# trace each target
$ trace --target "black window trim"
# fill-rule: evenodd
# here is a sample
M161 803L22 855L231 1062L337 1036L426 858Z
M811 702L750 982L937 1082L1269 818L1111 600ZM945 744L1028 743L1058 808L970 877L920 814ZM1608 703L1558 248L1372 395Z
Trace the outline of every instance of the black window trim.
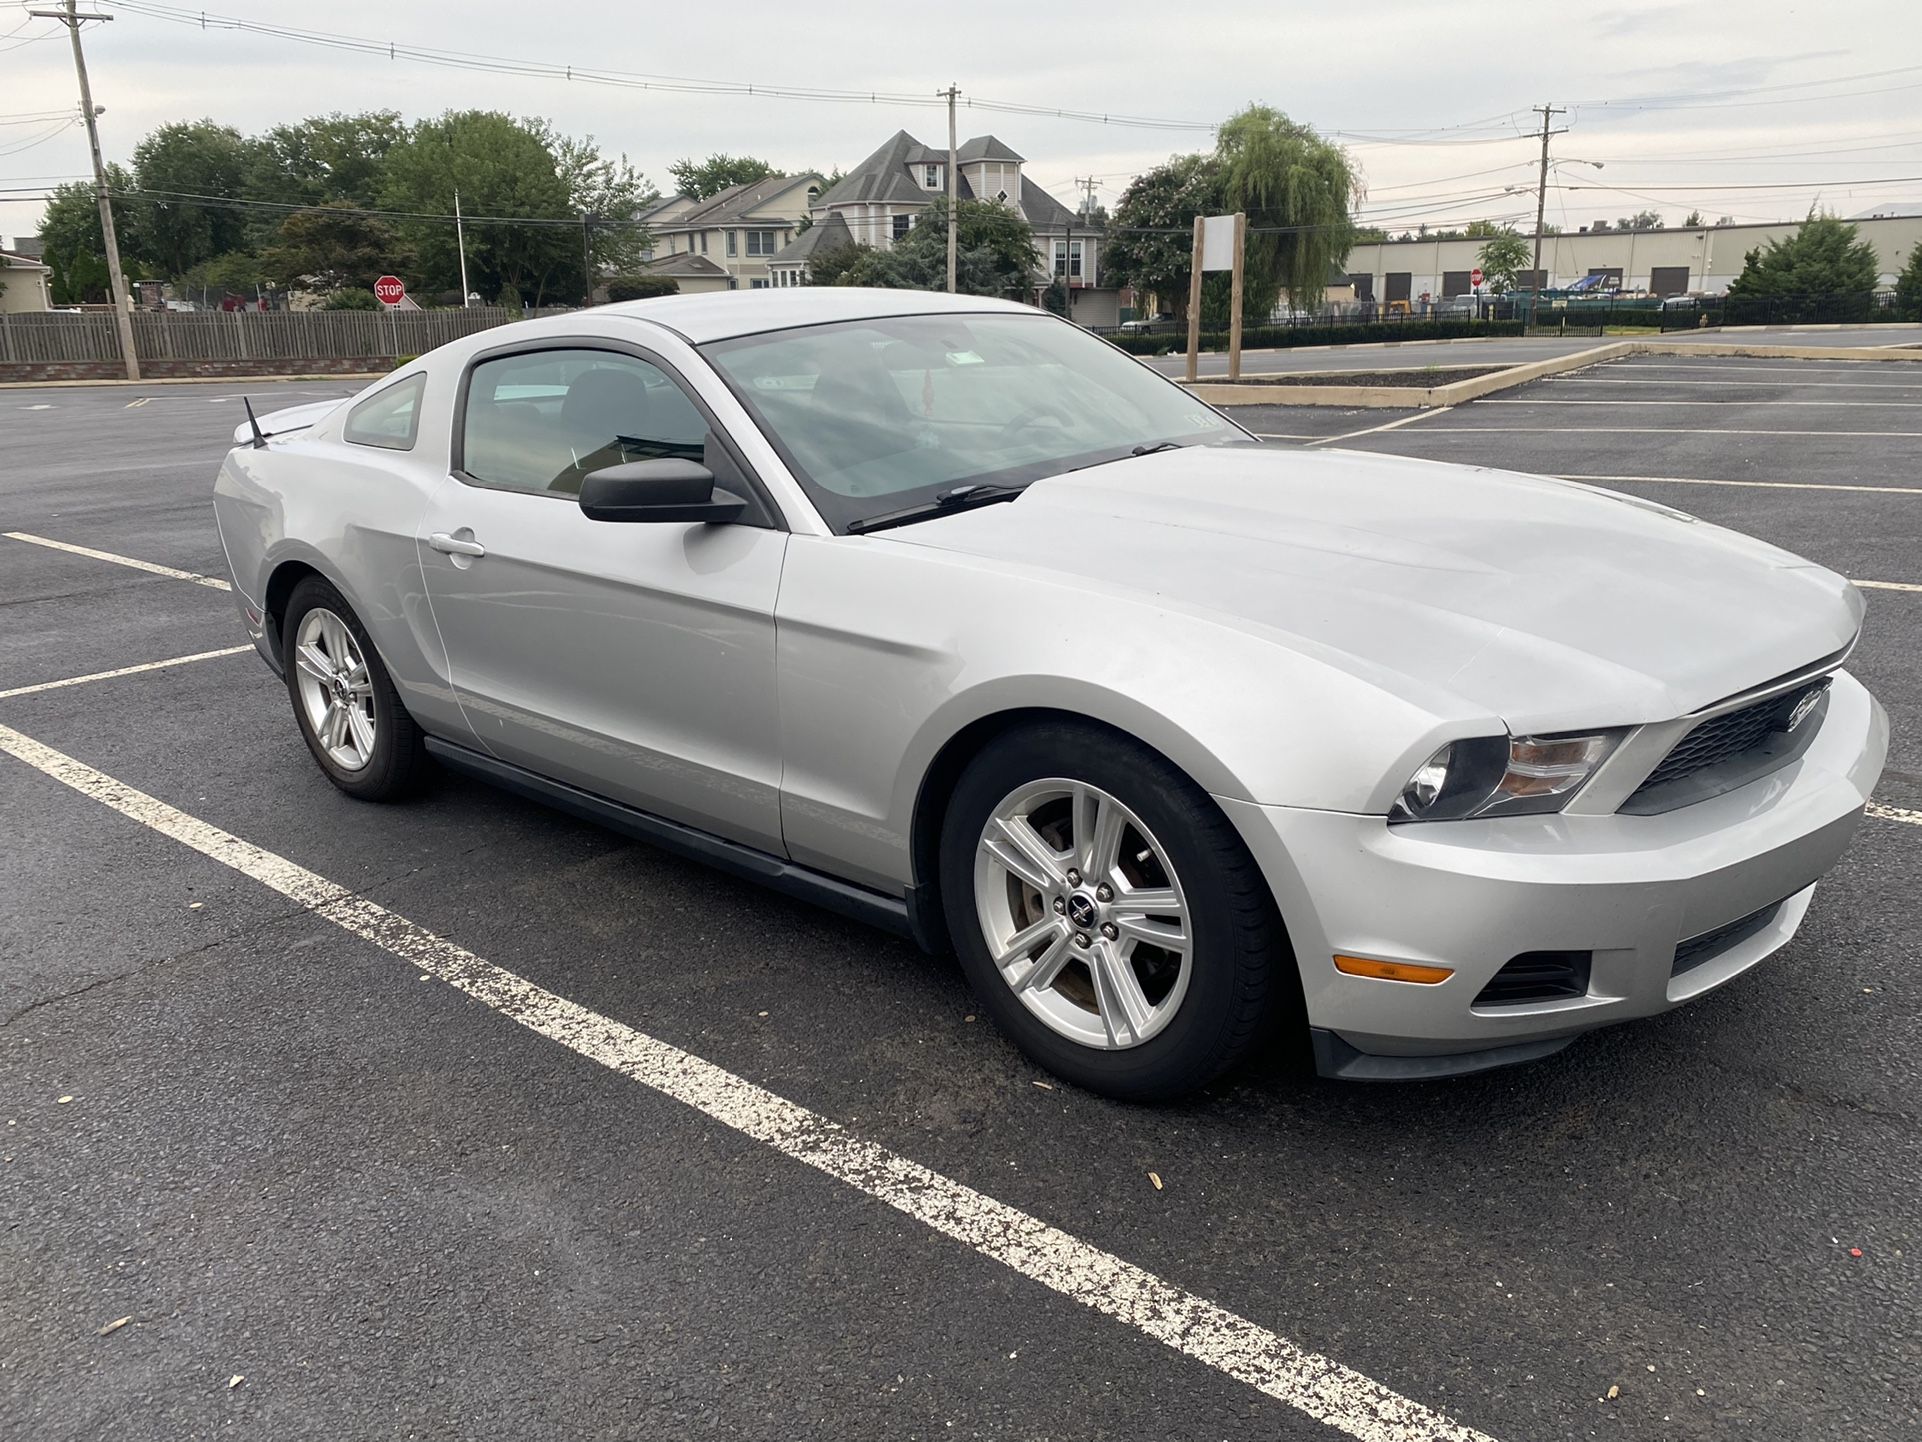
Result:
M418 443L428 373L424 370L418 370L388 384L357 402L350 408L342 424L341 437L343 443L394 451L411 452ZM359 413L407 385L417 385L418 389L408 435L404 444L391 441L355 438L350 432Z
M494 360L558 350L591 350L618 354L650 364L683 393L705 420L709 431L729 457L750 493L749 498L761 515L745 517L734 523L781 531L793 530L771 493L702 396L687 384L680 371L662 356L645 345L602 336L546 337L536 341L504 344L473 353L463 367L456 394L449 441L449 472L462 484L481 489L546 498L578 506L578 497L551 491L537 491L483 480L468 473L464 466L465 419L472 377L478 366Z

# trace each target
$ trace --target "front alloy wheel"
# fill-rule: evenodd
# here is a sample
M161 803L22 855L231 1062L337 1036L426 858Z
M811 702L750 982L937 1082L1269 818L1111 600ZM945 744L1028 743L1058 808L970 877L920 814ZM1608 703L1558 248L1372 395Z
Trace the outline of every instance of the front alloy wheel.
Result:
M1035 1061L1060 1076L1103 1094L1135 1100L1174 1098L1204 1085L1247 1053L1280 1012L1300 1016L1300 983L1264 877L1218 804L1166 758L1112 729L1064 718L1020 726L990 740L963 770L946 805L940 840L940 893L950 937L984 1011Z
M1191 949L1183 890L1164 849L1138 817L1107 791L1086 782L1048 777L1017 788L995 807L981 836L976 859L974 897L977 919L998 972L1019 1001L1050 1030L1080 1045L1109 1049L1136 1047L1162 1032L1181 1006L1189 979Z

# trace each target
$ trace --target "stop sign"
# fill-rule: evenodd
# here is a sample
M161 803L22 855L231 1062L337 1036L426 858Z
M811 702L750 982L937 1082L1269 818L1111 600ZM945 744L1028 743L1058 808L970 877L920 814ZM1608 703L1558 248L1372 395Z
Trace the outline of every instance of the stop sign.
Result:
M1477 267L1472 269L1469 277L1472 286L1480 286L1484 280L1484 273L1481 268Z
M374 291L377 298L382 304L390 307L398 305L405 297L405 286L399 278L390 274L379 277L375 284Z

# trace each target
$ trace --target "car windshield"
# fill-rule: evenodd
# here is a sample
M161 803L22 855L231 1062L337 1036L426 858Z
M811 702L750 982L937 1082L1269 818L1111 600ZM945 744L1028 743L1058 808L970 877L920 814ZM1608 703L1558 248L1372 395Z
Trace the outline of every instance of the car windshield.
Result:
M971 313L878 318L786 330L711 343L703 348L834 528L937 498L958 487L985 484L1018 486L1072 469L1125 457L1146 446L1248 443L1249 436L1187 393L1078 326L1041 314Z

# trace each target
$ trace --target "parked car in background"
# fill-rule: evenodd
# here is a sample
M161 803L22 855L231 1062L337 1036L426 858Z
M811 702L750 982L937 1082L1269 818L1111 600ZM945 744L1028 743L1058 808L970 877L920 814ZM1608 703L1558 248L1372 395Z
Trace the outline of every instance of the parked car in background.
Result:
M386 801L417 784L429 759L954 952L1001 1031L1058 1075L1117 1097L1167 1098L1201 1086L1261 1044L1295 1044L1334 1077L1436 1077L1545 1055L1592 1027L1666 1010L1724 984L1788 942L1856 827L1887 752L1886 716L1844 666L1864 616L1855 587L1811 562L1660 505L1574 483L1372 454L1271 449L1176 385L1074 325L1019 304L916 292L826 288L672 297L485 330L439 349L345 402L298 408L241 428L215 483L215 507L242 615L320 769L349 796Z

